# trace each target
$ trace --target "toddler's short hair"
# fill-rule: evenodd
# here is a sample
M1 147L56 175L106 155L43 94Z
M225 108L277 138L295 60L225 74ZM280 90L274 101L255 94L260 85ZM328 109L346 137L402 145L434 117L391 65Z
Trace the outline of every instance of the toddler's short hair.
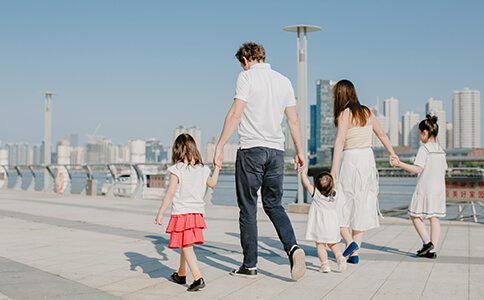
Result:
M259 44L254 42L246 42L239 48L235 55L235 57L240 61L238 62L244 63L244 61L243 57L244 57L249 61L260 61L264 62L265 60L265 51L262 45Z
M328 172L322 172L317 175L317 176L314 181L314 185L318 190L321 194L327 197L331 196L334 186L334 180L330 173Z

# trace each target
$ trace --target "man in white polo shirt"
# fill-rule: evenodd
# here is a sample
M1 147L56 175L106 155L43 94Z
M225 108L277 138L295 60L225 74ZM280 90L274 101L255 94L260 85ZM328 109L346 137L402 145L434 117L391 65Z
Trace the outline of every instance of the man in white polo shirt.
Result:
M295 168L299 165L303 167L305 163L302 153L301 136L293 88L288 78L273 70L269 64L265 63L265 50L260 44L248 42L241 46L235 55L244 70L238 77L234 101L226 117L223 129L218 143L215 150L214 164L221 166L223 158L222 153L223 148L238 126L238 131L240 143L236 163L236 188L238 205L240 210L239 219L241 245L243 249L244 260L242 266L231 271L231 275L249 278L257 278L257 268L257 191L261 189L262 202L264 210L272 222L289 258L292 279L297 280L303 276L306 269L304 252L297 244L292 225L281 203L283 191L284 153L284 135L282 129L282 122L285 114L296 149Z

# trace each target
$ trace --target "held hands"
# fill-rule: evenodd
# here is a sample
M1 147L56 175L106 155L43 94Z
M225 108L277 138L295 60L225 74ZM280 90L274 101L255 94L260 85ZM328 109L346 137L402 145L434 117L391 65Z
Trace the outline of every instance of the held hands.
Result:
M398 156L394 154L392 155L390 155L389 158L390 165L394 167L400 167L401 161L400 161Z
M223 156L223 149L216 147L213 162L214 168L217 167L221 169L222 168Z
M300 169L305 167L305 161L302 155L301 154L297 154L295 158L294 166L294 170L296 170L300 173L301 172ZM298 165L299 167L299 171L298 169Z

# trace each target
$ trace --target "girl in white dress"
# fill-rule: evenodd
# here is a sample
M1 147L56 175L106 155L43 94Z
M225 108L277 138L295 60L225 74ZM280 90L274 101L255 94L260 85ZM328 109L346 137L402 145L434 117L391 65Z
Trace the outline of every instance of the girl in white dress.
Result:
M337 183L338 200L336 204L341 234L347 246L342 256L348 257L347 262L355 264L359 262L358 250L362 242L365 231L379 226L378 199L378 175L373 152L371 148L372 133L376 134L388 153L390 165L393 158L398 158L395 154L389 139L379 124L374 114L366 107L360 104L353 84L347 80L341 80L333 87L333 105L334 121L337 128L337 134L335 142L331 174Z
M435 252L440 236L441 231L439 218L446 216L445 172L447 168L446 157L445 153L436 141L436 137L438 133L437 117L433 116L427 115L425 120L421 121L419 124L420 139L423 144L418 151L414 164L411 165L401 162L396 158L393 162L394 166L400 167L406 171L418 174L418 181L408 211L415 228L422 240L424 246L417 253L418 257L436 258L437 256ZM431 235L429 236L425 224L421 218L426 218L430 219Z
M332 251L336 258L339 272L346 270L346 260L343 256L340 248L337 243L341 240L339 230L339 225L335 203L336 193L334 190L334 181L330 173L324 172L318 174L314 181L314 187L310 182L303 167L299 167L299 171L301 175L302 182L308 191L313 197L308 216L306 239L315 241L318 255L321 262L320 272L329 273L331 270L326 249L326 244Z

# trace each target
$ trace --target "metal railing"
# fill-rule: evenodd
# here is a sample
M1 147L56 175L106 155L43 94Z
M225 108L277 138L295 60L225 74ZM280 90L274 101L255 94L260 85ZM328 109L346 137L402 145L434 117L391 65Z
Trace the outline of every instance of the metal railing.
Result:
M137 164L119 163L111 164L61 165L58 164L45 166L35 165L0 166L0 188L18 190L52 192L50 193L92 195L114 197L125 197L133 199L154 199L161 200L169 183L169 176L167 176L167 165L159 163L141 163ZM378 169L381 178L379 195L381 211L385 216L401 216L406 215L408 205L412 197L416 181L415 176L400 170L389 168ZM235 182L233 172L229 171L220 175L218 185L213 189L208 189L205 198L207 204L229 205L236 206ZM484 216L484 210L483 199L474 199L451 201L446 201L453 219L466 220L470 219L476 222ZM297 176L292 173L287 173L284 180L284 194L283 203L286 207L290 203L294 203L297 196ZM447 178L475 178L479 181L484 181L484 170L477 168L452 168L447 171ZM43 181L46 175L55 183L50 186ZM160 181L154 186L154 176ZM468 214L466 210L472 211Z

